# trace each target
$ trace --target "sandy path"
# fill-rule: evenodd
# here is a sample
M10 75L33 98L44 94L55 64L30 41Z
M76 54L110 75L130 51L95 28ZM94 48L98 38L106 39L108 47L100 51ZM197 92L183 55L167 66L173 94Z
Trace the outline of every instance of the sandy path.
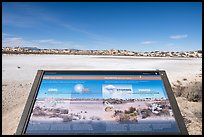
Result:
M202 59L186 59L182 60L174 59L176 60L168 59L139 59L135 57L117 57L111 58L107 57L87 56L76 56L54 55L2 55L2 116L2 134L14 134L16 130L19 121L23 110L35 76L37 72L37 70L42 69L71 70L78 70L82 69L89 70L139 70L146 69L144 70L155 69L165 69L169 78L171 84L176 83L177 79L178 80L182 81L183 77L187 79L187 83L194 81L201 81L203 78L198 76L202 73ZM190 102L181 97L177 98L180 109L183 114L187 120L188 126L188 130L190 134L202 134L202 117L198 120L192 117L200 117L192 111L193 106L198 106L198 115L201 111L201 102ZM188 108L184 107L188 104Z

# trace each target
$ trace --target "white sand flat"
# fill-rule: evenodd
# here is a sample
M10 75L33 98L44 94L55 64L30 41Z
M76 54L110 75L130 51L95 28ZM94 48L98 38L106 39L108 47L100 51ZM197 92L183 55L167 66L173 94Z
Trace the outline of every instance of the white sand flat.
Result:
M176 82L178 80L182 81L183 77L187 79L185 86L188 86L189 82L197 81L201 81L203 77L199 77L199 74L202 74L202 58L185 59L171 58L159 58L127 57L119 57L101 56L65 55L2 55L2 100L2 134L14 134L16 130L28 96L34 79L38 70L42 69L45 70L82 70L80 69L87 70L142 70L163 69L165 70L169 79L171 84ZM183 104L184 100L179 98L178 103L182 113L186 116L186 118L191 120L191 123L187 127L190 134L202 134L202 121L192 117L193 111L194 106L198 106L196 111L201 112L201 107L200 102L192 102L188 102L189 106Z

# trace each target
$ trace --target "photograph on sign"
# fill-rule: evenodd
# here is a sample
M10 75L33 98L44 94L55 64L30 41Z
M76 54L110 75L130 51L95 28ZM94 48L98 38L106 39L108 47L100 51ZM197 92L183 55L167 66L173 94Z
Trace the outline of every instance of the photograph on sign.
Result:
M47 74L45 73L42 78L38 93L35 100L30 117L29 118L25 134L59 134L86 133L137 133L166 133L179 134L180 130L176 120L160 74L159 73L127 75L114 74L110 75L99 75L85 74L81 75L73 74Z

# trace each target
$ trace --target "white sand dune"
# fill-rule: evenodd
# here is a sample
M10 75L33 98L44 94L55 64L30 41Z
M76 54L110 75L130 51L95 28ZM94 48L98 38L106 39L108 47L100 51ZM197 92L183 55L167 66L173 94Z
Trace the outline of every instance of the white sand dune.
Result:
M198 76L202 73L202 59L200 58L189 59L155 58L128 57L121 57L99 56L86 56L78 55L76 56L72 55L66 56L68 55L2 55L2 100L2 118L3 120L2 125L3 127L2 134L14 134L18 125L21 116L34 79L37 72L37 70L145 70L164 69L166 72L171 84L176 82L178 80L187 79L187 83L194 81L201 81L203 78ZM188 108L181 108L186 107L184 103L183 105L183 100L179 98L178 103L183 115L188 119L192 120L187 126L190 134L202 134L202 117L200 121L191 117L188 117L188 112L194 114L191 109L192 106ZM195 106L200 106L201 102L193 102ZM199 107L196 111L200 112L202 109ZM190 104L192 102L187 102ZM194 130L196 127L196 131Z

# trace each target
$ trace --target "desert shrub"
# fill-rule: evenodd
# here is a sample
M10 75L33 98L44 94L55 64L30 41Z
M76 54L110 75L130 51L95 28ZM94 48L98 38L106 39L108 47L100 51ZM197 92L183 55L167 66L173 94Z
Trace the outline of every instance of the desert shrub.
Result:
M191 120L186 118L185 116L184 118L184 122L186 125L192 122Z
M201 101L202 95L201 96L202 92L197 90L195 91L189 92L185 94L185 98L186 97L188 101L198 102L200 99Z
M143 118L149 117L152 112L150 112L152 111L148 109L144 109L141 111L142 117Z
M193 112L195 116L196 117L202 120L202 112Z
M136 111L136 108L132 107L129 108L129 113L132 113Z
M33 111L33 115L36 116L45 116L46 115L46 111L45 113L42 108L38 106L36 106Z
M193 83L188 86L188 90L187 88L182 94L183 97L187 98L188 102L189 101L197 102L202 100L202 83L201 82L197 82L197 81Z
M192 82L187 85L188 86L177 85L174 87L172 87L173 90L176 97L184 97L189 101L191 101L195 102L202 101L202 83L197 81L193 82Z
M55 117L59 117L59 115L55 113L53 114L52 114L49 116L50 118Z
M129 111L127 110L124 111L125 114L129 114Z
M162 115L166 116L170 116L170 113L168 109L164 109L159 113Z
M63 117L63 122L67 122L72 121L72 117L70 116L63 116L62 119Z
M32 115L37 116L46 116L46 113L43 111L36 111L32 113L34 114Z
M118 113L123 113L123 111L119 110L115 110L115 115L120 114Z
M130 116L133 116L131 117L136 116L138 115L134 112L135 113L130 113Z
M121 123L122 122L128 122L130 120L130 116L125 114L123 115L121 115L119 119Z
M39 106L37 106L34 108L34 112L36 110L41 110L43 109Z
M60 109L58 108L57 108L53 110L54 112L59 113L60 113Z
M60 112L62 114L68 114L68 109L61 109Z
M93 120L100 120L102 118L95 116L91 116L90 119Z
M173 88L175 96L178 97L183 96L181 95L185 92L186 88L186 87L178 85L179 86L177 86L174 88Z
M134 113L136 110L137 109L133 107L129 107L129 110L125 110L124 113L127 114Z

